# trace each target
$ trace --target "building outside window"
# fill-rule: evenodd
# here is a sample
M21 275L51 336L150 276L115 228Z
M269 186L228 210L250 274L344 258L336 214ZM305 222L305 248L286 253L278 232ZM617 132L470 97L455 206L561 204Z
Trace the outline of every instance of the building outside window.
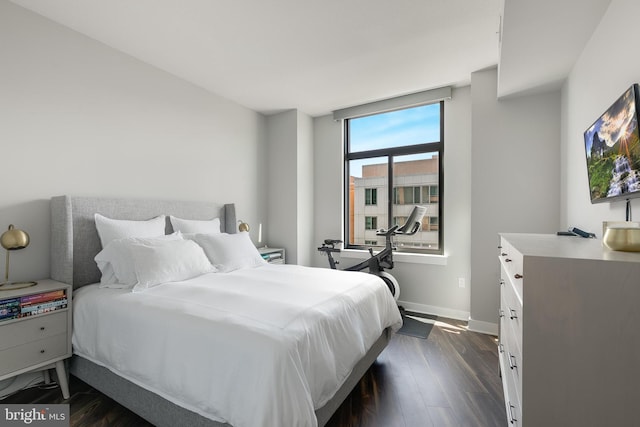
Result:
M396 245L399 251L443 254L442 216L443 182L442 169L444 140L443 127L444 101L436 103L377 114L345 119L345 234L346 248L357 248L371 245L383 246L385 241L375 234L377 229L404 224L415 204L427 207L427 212L422 222L421 230L413 236L397 236ZM375 240L379 245L372 245ZM376 224L371 223L375 217Z

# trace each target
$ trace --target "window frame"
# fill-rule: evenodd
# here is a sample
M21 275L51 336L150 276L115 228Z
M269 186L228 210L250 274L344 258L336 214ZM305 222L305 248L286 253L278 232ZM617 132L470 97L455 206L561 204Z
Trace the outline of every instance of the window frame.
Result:
M444 147L445 143L444 136L444 99L439 101L407 106L393 110L387 110L367 115L381 114L393 111L408 109L425 105L440 104L440 140L427 143L356 152L350 152L350 128L349 130L350 120L360 118L365 116L352 117L343 119L343 157L344 161L343 196L344 249L365 249L366 245L355 245L349 243L350 229L350 195L349 186L350 180L349 161L380 157L387 157L387 212L388 224L383 228L390 228L393 224L394 189L393 180L393 158L406 155L430 153L438 153L438 249L424 249L414 248L397 250L406 253L444 255L444 247ZM432 204L430 200L428 204Z

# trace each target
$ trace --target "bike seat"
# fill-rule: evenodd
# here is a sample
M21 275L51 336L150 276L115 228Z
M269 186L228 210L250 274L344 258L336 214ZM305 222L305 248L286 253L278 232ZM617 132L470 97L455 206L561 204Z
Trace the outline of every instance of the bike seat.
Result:
M325 238L324 243L328 245L332 245L340 243L342 243L342 240L330 239L326 239Z

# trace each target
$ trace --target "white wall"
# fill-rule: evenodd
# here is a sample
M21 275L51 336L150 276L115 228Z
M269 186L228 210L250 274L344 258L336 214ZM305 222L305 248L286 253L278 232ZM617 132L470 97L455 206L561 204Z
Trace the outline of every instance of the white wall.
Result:
M295 166L297 162L297 152L296 148L297 134L297 113L294 109L280 113L272 115L267 118L267 154L266 159L269 185L266 190L268 201L267 208L268 212L265 230L266 238L265 243L272 247L282 247L286 249L287 262L295 264L297 260L297 170Z
M268 215L265 229L267 238L266 242L270 247L285 247L287 264L311 265L312 261L311 247L309 243L313 236L313 157L313 123L310 117L297 110L290 110L269 116L266 121L267 135L267 151L268 187L267 191L268 205Z
M2 177L0 181L0 229L11 223L31 233L31 245L26 249L12 254L11 271L13 280L35 279L49 276L49 198L60 194L190 200L211 200L237 203L238 216L254 225L266 199L259 195L266 186L264 166L257 161L262 148L265 123L263 116L212 94L6 1L0 0L0 140L2 156ZM252 228L255 241L258 227Z
M313 121L311 117L299 111L297 113L297 182L298 216L297 226L298 240L298 264L307 266L312 265L315 247L313 240L314 234L313 217L314 219L314 196L313 192L314 188L313 161Z
M620 202L591 205L590 200L584 149L583 133L631 84L640 82L640 57L637 53L637 42L640 32L636 21L640 15L640 3L636 0L613 0L595 31L572 70L562 90L562 191L561 218L563 227L576 226L596 233L598 237L602 237L602 221L625 221L625 202ZM636 222L640 217L640 199L633 199L632 205Z
M342 226L343 220L342 215L343 195L342 182L343 176L342 168L343 164L342 129L341 125L333 119L331 114L313 119L313 138L314 142L313 149L314 171L313 187L314 201L314 238L315 248L319 247L322 241L329 238L336 239L342 238ZM326 267L328 264L325 257L316 252L312 262L314 266Z
M471 179L471 108L470 87L453 89L452 99L445 102L445 142L444 157L445 179L444 231L447 265L431 265L397 262L392 274L398 279L401 287L400 301L405 307L441 315L467 319L469 312L469 287L462 288L458 287L458 277L469 279L470 272L469 265ZM315 243L317 247L325 238L342 238L342 170L343 164L342 131L340 123L332 120L331 116L314 118L314 145ZM326 259L316 252L314 265L328 266ZM356 262L342 258L341 268Z
M556 92L501 100L497 99L497 72L495 68L471 73L473 123L471 207L471 310L470 328L497 332L497 311L499 306L497 234L503 232L555 233L559 226L560 170L560 93Z

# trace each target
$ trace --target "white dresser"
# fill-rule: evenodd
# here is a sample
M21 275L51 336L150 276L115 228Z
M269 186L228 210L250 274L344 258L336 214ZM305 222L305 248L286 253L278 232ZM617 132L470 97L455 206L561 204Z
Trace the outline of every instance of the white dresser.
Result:
M507 416L510 425L531 427L640 425L637 407L640 403L640 253L615 252L602 247L600 240L551 235L521 234L500 234L499 242L500 288L500 328L498 349Z

